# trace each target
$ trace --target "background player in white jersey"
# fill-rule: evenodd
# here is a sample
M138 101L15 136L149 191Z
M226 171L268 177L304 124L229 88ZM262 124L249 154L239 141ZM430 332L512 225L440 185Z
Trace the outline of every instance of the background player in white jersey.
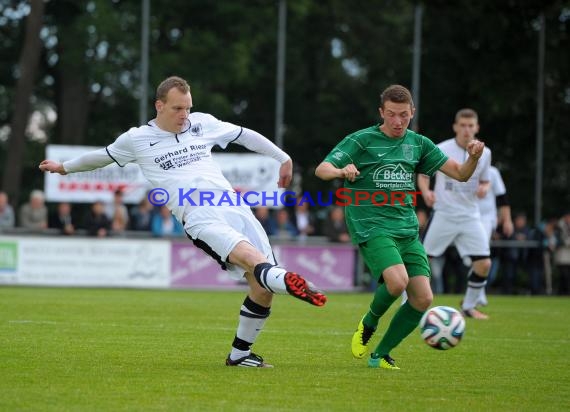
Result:
M513 232L513 225L510 205L508 200L506 188L500 173L496 167L490 165L489 172L489 184L481 184L477 192L478 201L481 218L487 237L490 241L494 232L499 225L503 235L510 237ZM485 287L482 287L477 302L478 305L487 306L487 300ZM491 267L488 282L493 280L489 278L493 272L493 268L497 263L497 258L491 258Z
M434 211L424 237L424 246L429 257L440 257L450 244L454 243L461 257L470 259L472 267L468 279L466 293L462 303L462 311L466 316L478 319L488 319L487 315L475 309L481 288L485 287L491 263L490 258L489 240L481 223L477 195L480 184L489 186L489 169L491 161L491 150L485 148L475 171L467 182L458 182L438 171L433 192L429 188L430 177L423 175L418 175L418 186L421 191L427 206L433 207ZM442 142L437 146L450 158L461 163L468 157L467 147L479 130L478 115L473 109L462 109L457 112L453 126L455 137Z
M230 143L237 143L253 151L271 156L280 162L278 187L288 187L292 178L292 161L288 155L267 139L255 131L218 120L209 114L191 113L192 99L189 85L184 79L174 76L166 79L158 86L155 104L157 116L146 125L129 129L108 146L62 163L46 159L40 163L39 170L62 174L92 170L115 162L121 167L130 162L138 164L154 188L162 191L162 196L169 198L167 206L183 225L186 233L196 246L204 250L235 278L245 277L249 286L249 292L240 309L238 326L231 351L226 360L227 366L269 367L262 357L250 351L268 317L274 293L288 293L313 305L323 306L328 298L302 277L277 266L266 234L249 207L232 188L211 156L211 149L216 145L225 148ZM214 197L213 202L200 202L204 193Z

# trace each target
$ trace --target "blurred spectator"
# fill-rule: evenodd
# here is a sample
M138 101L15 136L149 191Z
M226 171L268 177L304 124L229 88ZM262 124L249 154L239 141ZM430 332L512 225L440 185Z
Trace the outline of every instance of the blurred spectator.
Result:
M150 202L146 195L139 203L136 207L132 209L130 219L130 229L136 231L151 231L151 221L154 214L154 206Z
M295 217L295 223L299 237L302 238L315 234L315 219L309 209L310 203L309 201L303 201L303 197L299 197L296 202L294 215Z
M486 288L491 287L497 278L500 266L501 259L501 255L503 252L501 248L492 246L492 242L498 240L503 240L506 238L502 233L502 225L499 225L491 234L491 245L490 249L491 257L491 266L488 277Z
M262 226L268 236L272 236L276 234L277 229L277 225L275 220L271 215L270 209L266 206L256 206L253 210L255 216Z
M570 211L567 211L558 222L557 227L558 232L559 244L554 256L554 262L558 270L559 277L558 294L565 295L570 293Z
M59 229L61 233L67 235L71 235L75 233L75 227L72 216L70 203L66 202L62 202L57 205L57 210L49 216L48 223L49 228Z
M280 239L285 240L292 240L296 238L298 234L297 227L291 222L288 210L285 208L283 208L276 211L276 231L275 236Z
M528 251L526 247L512 247L506 248L504 256L503 273L504 277L503 282L503 293L507 294L511 294L514 292L514 288L518 275L518 270L519 266L525 267L527 262L527 257ZM510 238L511 240L522 241L529 240L531 233L530 229L527 223L527 217L524 212L520 212L515 215L514 222L514 230L513 234Z
M44 193L40 190L33 190L30 194L29 202L21 206L19 213L20 226L24 228L36 230L42 230L48 228L48 211L46 206Z
M15 226L15 217L14 212L12 207L9 203L8 195L2 191L0 194L0 230L4 228L11 228Z
M527 249L526 266L529 277L529 287L531 295L544 294L544 284L543 279L545 278L544 257L544 249L545 240L544 225L540 225L529 230L529 240L534 240L538 242L539 247L532 247Z
M324 226L323 232L327 237L329 241L336 242L347 243L351 241L345 221L344 208L336 206L338 207L334 207L330 210L328 218Z
M108 236L111 229L111 221L105 213L105 206L101 201L97 201L91 206L91 210L87 217L85 226L89 235L99 237L104 237Z
M115 191L112 203L105 205L105 212L107 216L111 222L111 228L114 232L118 233L123 232L127 229L129 221L129 215L128 210L123 201L123 193L120 189Z
M185 233L182 225L178 222L174 216L166 206L161 206L158 213L154 214L151 221L151 229L153 236L160 237L176 236L180 236Z

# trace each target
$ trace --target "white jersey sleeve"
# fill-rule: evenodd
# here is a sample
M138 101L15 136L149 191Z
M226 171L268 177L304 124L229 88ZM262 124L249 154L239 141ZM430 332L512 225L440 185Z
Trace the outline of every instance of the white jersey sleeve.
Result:
M130 137L130 132L136 128L133 128L128 131L120 135L113 143L106 147L106 150L108 154L119 166L124 167L127 163L134 162L136 159L135 151L134 150L131 135Z
M103 167L111 164L113 160L104 148L102 148L84 154L70 160L63 162L63 168L68 173L72 173L88 171Z
M194 113L195 117L199 117L201 121L201 126L205 129L199 132L213 137L217 145L224 149L228 146L227 145L238 138L242 132L242 128L231 123L222 121L209 114L201 113Z
M492 166L490 168L491 183L491 187L494 197L500 196L506 194L506 187L500 173L496 167Z
M484 149L484 155L486 151L487 152L487 156L482 156L482 160L481 158L482 164L481 171L479 177L479 181L482 182L488 182L492 179L491 178L489 170L490 170L492 157L491 150L486 147Z
M259 133L247 128L243 128L243 132L241 134L234 142L243 146L252 151L269 156L275 159L280 163L283 163L291 158L282 150L272 142Z
M492 166L489 168L490 182L491 186L485 197L478 200L478 203L482 219L496 222L497 214L496 201L496 197L506 194L506 188L499 171L496 167Z

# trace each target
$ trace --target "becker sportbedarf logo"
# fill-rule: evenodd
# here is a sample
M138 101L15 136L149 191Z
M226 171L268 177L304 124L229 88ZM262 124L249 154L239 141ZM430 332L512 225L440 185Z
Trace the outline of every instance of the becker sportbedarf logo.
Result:
M402 164L398 163L398 164L382 166L375 170L372 176L372 180L374 181L376 187L381 188L401 188L406 187L413 183L414 174L406 170Z

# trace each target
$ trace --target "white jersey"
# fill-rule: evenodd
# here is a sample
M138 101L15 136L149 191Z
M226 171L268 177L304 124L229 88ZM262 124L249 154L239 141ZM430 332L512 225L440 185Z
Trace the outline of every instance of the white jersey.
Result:
M434 211L456 217L480 217L476 193L479 183L489 181L489 169L491 161L491 150L485 147L474 172L470 179L466 182L460 182L452 178L447 176L440 171L436 172L436 178L434 190L435 196ZM458 145L455 138L440 142L438 146L447 156L461 164L465 162L469 155L467 150Z
M212 115L201 113L190 113L188 125L179 133L173 133L161 130L153 120L146 125L131 129L121 135L106 148L108 154L120 167L132 161L139 165L143 174L151 183L154 188L164 189L169 199L167 205L174 215L183 223L184 208L200 205L199 192L233 192L232 186L224 176L218 164L213 160L211 152L213 147L217 145L224 148L241 135L242 127L218 120Z
M245 241L255 246L271 263L275 264L273 252L265 231L244 200L235 192L210 153L215 145L225 148L232 141L253 151L273 157L282 164L290 159L287 154L257 132L218 120L210 114L193 113L188 116L187 124L180 133L173 133L160 129L154 121L125 132L106 148L87 153L63 163L64 170L69 173L91 170L105 166L115 161L120 167L132 162L139 165L143 174L153 186L148 199L155 204L165 204L184 226L185 231L198 247L207 252L236 278L244 277L244 269L227 261L228 256L238 243Z
M485 197L478 200L480 212L482 217L487 216L492 217L493 215L496 219L497 212L496 203L496 197L506 194L506 188L500 173L496 167L490 165L489 173L490 187Z

